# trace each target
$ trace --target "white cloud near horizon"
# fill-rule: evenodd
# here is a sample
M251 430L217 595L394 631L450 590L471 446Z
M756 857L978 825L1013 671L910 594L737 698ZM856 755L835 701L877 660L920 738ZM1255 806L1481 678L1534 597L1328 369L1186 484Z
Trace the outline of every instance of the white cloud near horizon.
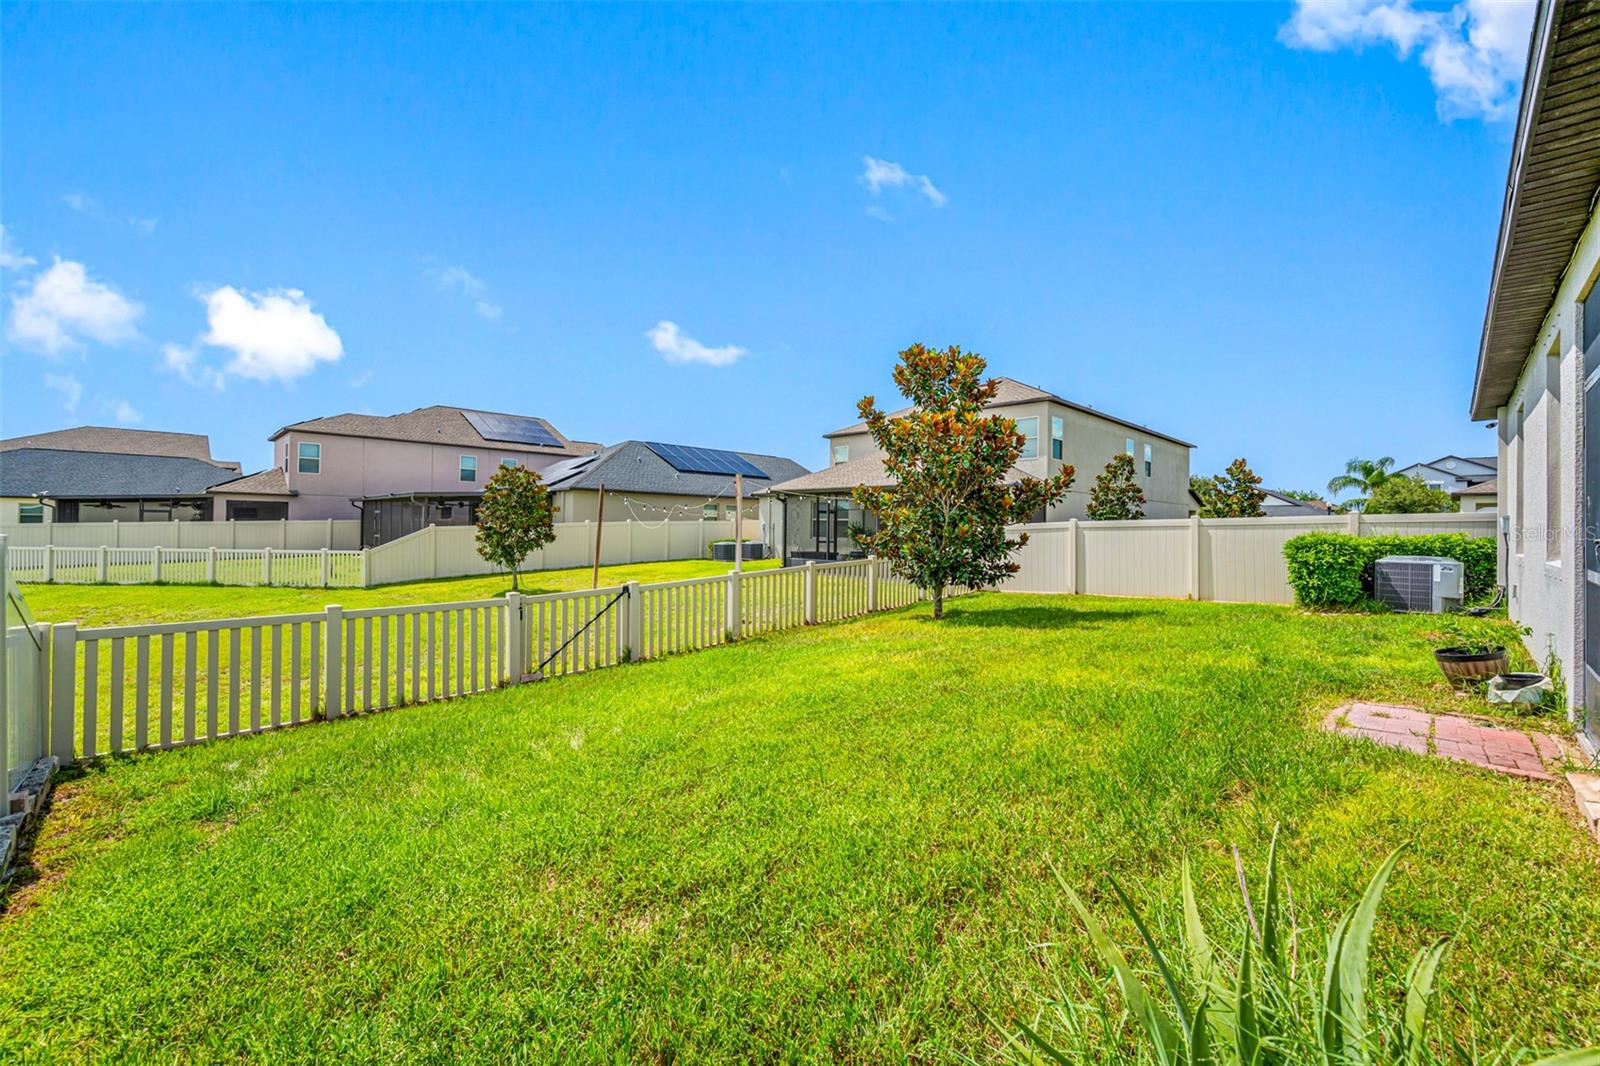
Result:
M232 359L221 369L224 373L252 380L290 382L311 372L320 363L338 361L344 355L341 337L313 308L303 292L290 288L257 293L224 286L199 294L206 306L208 330L200 339L200 343L232 352ZM170 369L186 365L191 373L201 373L192 356L185 364L177 345L164 348L164 360Z
M459 293L472 302L474 311L479 317L492 321L500 320L503 311L502 307L487 298L487 285L464 267L457 265L425 271L443 291Z
M119 424L136 424L143 421L143 414L125 400L108 401L102 405L104 410L108 411Z
M875 197L886 188L905 189L922 196L934 207L945 207L949 199L938 189L927 175L910 173L900 163L883 160L870 156L863 156L865 168L859 179Z
M719 367L732 365L748 353L746 349L733 345L709 347L683 333L677 323L667 320L662 320L644 334L655 349L670 364L677 365L696 364Z
M42 381L47 388L61 395L64 410L70 414L75 413L83 396L83 385L74 375L58 375L46 373Z
M83 263L57 258L51 267L36 276L11 297L12 307L6 334L14 342L54 356L69 350L82 350L86 339L112 345L137 335L135 324L144 312L142 306L103 282L90 278Z
M21 270L36 264L36 259L24 255L10 243L8 232L3 224L0 224L0 269L11 270Z
M198 353L194 347L169 343L162 345L162 367L175 374L186 383L221 390L224 386L224 377L221 371L214 367L200 362Z
M1383 44L1391 45L1403 61L1415 56L1427 71L1437 94L1437 111L1442 120L1473 116L1499 120L1515 117L1534 10L1534 0L1464 0L1446 9L1419 9L1409 0L1295 0L1295 12L1279 29L1278 39L1291 48L1325 52Z

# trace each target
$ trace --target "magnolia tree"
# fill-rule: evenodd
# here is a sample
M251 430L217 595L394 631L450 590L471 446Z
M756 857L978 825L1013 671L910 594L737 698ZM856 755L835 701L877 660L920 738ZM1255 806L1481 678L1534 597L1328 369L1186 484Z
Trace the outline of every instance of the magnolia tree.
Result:
M953 586L988 587L1014 574L1019 567L1010 556L1028 540L1007 538L1006 525L1024 520L1064 496L1074 477L1070 465L1046 481L1026 476L1011 481L1010 472L1026 443L1012 419L983 413L996 396L998 381L982 379L986 360L954 346L939 352L917 343L901 352L892 377L913 408L902 416L889 418L868 395L857 407L873 440L883 454L890 487L855 487L852 499L877 516L877 532L852 529L852 535L868 552L890 560L896 572L931 595L934 618L942 618L944 590Z
M1249 468L1245 459L1240 458L1233 461L1223 473L1212 478L1205 493L1201 494L1204 504L1199 513L1200 517L1219 518L1244 517L1262 517L1264 513L1262 506L1267 494L1259 488L1262 479Z
M520 565L529 554L554 540L553 519L553 504L546 486L537 472L519 465L500 467L487 482L478 509L476 540L477 552L487 561L511 572L513 589L517 589Z
M1089 519L1107 521L1141 519L1146 498L1136 481L1133 457L1126 453L1118 453L1097 477L1091 492L1086 514Z
M1401 514L1454 512L1458 510L1458 503L1449 493L1440 488L1431 487L1419 480L1403 475L1390 475L1368 496L1362 509L1365 514Z

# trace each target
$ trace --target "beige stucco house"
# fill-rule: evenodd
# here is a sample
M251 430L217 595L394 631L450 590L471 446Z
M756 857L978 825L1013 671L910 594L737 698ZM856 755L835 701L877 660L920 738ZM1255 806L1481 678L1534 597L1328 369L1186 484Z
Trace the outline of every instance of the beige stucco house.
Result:
M1589 5L1540 2L1536 12L1474 382L1471 416L1498 426L1497 499L1501 525L1502 569L1510 615L1532 629L1526 642L1537 660L1553 655L1563 666L1575 719L1590 745L1600 744L1600 284L1600 136L1600 32Z
M557 462L598 451L599 444L570 440L542 418L433 405L389 417L347 413L289 424L272 435L275 471L281 471L290 519L363 518L363 544L379 544L432 524L470 524L484 484L499 465L516 464L542 471Z
M1015 420L1027 443L1012 473L1043 478L1055 475L1065 464L1075 467L1076 477L1066 497L1038 519L1048 521L1084 518L1094 478L1117 453L1132 455L1136 476L1146 496L1145 515L1151 518L1183 518L1194 510L1189 488L1191 443L1010 378L999 378L999 392L987 409ZM829 466L812 474L776 485L770 491L769 536L787 558L840 558L858 552L847 531L852 523L871 528L872 516L863 514L848 498L855 485L883 485L887 480L880 452L862 422L826 434Z

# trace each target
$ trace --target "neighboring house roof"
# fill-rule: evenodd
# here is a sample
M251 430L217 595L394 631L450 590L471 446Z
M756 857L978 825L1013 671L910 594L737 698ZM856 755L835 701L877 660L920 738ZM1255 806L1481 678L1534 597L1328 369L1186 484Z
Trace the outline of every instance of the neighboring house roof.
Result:
M594 490L603 482L607 491L692 496L699 498L731 497L734 490L734 477L724 474L709 474L678 471L643 441L626 441L603 449L596 454L558 462L541 473L551 491ZM767 475L764 479L745 477L745 493L751 495L773 484L805 475L806 469L788 458L755 453L736 452Z
M462 446L507 451L527 451L551 454L575 454L598 447L567 439L546 420L532 416L511 415L447 406L429 406L400 414L387 416L347 413L312 419L284 426L271 435L269 440L275 440L292 430L326 435ZM466 416L468 412L517 419L528 419L541 427L560 443L556 446L530 444L524 442L488 439L479 433Z
M294 496L298 493L288 487L286 473L280 468L271 468L211 486L208 492L215 493L258 495Z
M211 486L232 478L233 471L196 458L121 454L49 449L14 449L0 455L0 497L43 497L57 499L146 499L204 495Z
M886 471L885 458L881 455L872 455L846 461L775 485L762 491L777 494L803 494L847 492L857 486L883 487L894 484L896 480ZM1009 473L1009 479L1015 481L1030 475L1016 467L1012 467Z
M1492 496L1498 494L1497 479L1491 479L1476 484L1470 485L1456 492L1453 496Z
M1535 14L1481 339L1470 411L1475 420L1491 420L1511 396L1579 239L1589 222L1600 181L1600 139L1593 134L1600 103L1600 24L1592 4L1540 1Z
M1302 500L1276 490L1262 489L1268 499L1263 504L1263 508L1269 508L1276 511L1293 511L1319 515L1331 514L1331 505L1324 501Z
M1002 377L997 379L999 386L995 400L989 404L986 410L1021 404L1049 401L1185 447L1195 447L1191 443L1139 424L1106 413L1090 406L1073 401L1012 379ZM860 434L866 432L866 422L858 423L824 434L825 438ZM890 413L890 417L901 417L911 412L913 407L906 407Z
M239 464L212 459L208 436L201 434L95 426L84 426L0 440L0 452L29 449L191 458L238 470Z

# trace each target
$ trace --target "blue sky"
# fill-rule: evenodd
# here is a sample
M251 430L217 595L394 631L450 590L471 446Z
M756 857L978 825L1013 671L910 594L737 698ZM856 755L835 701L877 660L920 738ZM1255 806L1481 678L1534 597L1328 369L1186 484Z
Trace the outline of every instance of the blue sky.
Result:
M89 422L208 432L217 456L265 465L268 434L284 423L345 410L388 413L439 402L541 415L580 440L658 439L786 454L813 468L825 460L820 434L850 422L863 393L889 401L895 352L915 340L979 350L991 369L1196 442L1195 471L1213 472L1243 454L1274 487L1320 487L1353 455L1493 454L1493 433L1466 416L1506 168L1527 9L1358 1L1302 10L1280 4L1012 7L4 6L0 216L5 228L4 435Z

